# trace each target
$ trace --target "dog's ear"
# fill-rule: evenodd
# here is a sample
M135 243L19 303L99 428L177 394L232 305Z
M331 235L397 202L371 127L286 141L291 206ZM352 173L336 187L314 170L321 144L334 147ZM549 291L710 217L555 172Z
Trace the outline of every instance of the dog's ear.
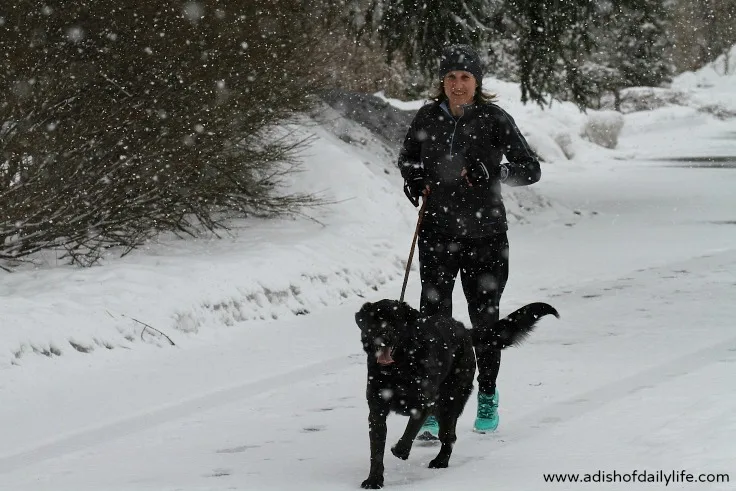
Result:
M371 302L366 302L361 308L355 315L355 321L359 328L363 330L368 314L371 308L372 304Z

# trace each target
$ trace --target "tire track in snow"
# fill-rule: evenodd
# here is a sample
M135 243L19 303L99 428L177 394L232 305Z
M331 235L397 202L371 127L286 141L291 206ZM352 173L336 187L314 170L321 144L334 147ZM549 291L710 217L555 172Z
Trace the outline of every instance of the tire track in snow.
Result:
M518 418L508 417L508 421L514 425L513 441L507 441L507 445L536 436L541 431L551 428L557 423L566 422L604 407L608 404L632 394L689 374L708 365L729 361L736 361L736 337L731 337L704 348L670 360L642 371L558 402L554 402L536 411L522 415Z
M727 361L736 361L736 336L718 340L703 348L676 357L622 378L606 383L595 388L560 401L551 403L536 411L522 415L517 420L511 416L507 419L519 428L514 433L514 441L529 438L546 429L597 410L615 401L639 391L648 389L716 363ZM636 271L622 278L592 283L574 291L564 292L556 296L600 297L611 302L608 291L628 288L637 291L646 291L648 296L674 298L677 294L704 285L715 285L718 291L727 292L732 288L733 281L730 272L736 264L736 249L727 249L680 261L676 261ZM657 281L658 291L651 291L652 279ZM685 282L670 282L680 274ZM662 282L663 277L671 279Z
M0 457L0 473L8 473L14 470L122 438L176 420L243 400L268 391L275 390L322 376L328 372L348 369L357 362L362 363L362 357L350 356L342 356L256 381L218 390L176 403L160 406L150 411L73 433L16 453ZM547 405L540 410L525 414L518 418L509 417L508 421L514 425L513 439L500 449L535 436L558 423L572 420L601 408L614 401L638 391L690 373L708 365L736 359L736 336L697 351L673 359L667 362L561 401Z
M358 361L363 363L363 356L343 355L266 378L208 392L186 400L160 406L135 415L58 437L45 443L21 450L15 453L0 456L0 474L11 472L19 468L35 464L101 444L110 442L145 430L199 413L243 400L268 391L275 390L322 376L329 372L347 369Z

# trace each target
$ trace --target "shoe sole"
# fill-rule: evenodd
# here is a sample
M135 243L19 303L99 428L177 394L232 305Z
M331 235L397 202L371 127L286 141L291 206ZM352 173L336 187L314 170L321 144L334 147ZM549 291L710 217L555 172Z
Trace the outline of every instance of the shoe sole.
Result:
M428 431L424 431L423 433L419 434L416 438L416 440L425 441L434 441L438 440L438 436L433 435L432 433Z
M485 429L479 429L475 427L473 427L473 432L481 434L492 433L496 431L498 429L496 428L484 430Z

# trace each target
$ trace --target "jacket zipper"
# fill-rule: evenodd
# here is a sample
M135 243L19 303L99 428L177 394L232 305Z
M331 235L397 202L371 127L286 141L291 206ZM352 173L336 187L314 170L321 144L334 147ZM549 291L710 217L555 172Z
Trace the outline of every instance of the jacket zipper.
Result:
M454 117L444 104L441 106L449 116L455 121L453 130L451 135L450 144L450 157L454 156L453 154L454 138L457 128L457 126L464 113L457 118Z
M454 138L457 128L459 121L462 116L459 116L461 117L456 120L455 121L454 128L451 136L450 149L450 156L452 157L454 156L453 151L454 142Z

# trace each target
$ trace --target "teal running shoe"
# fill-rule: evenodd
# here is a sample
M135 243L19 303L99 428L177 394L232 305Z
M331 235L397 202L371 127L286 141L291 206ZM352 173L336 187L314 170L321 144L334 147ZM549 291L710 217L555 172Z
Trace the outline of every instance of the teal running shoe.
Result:
M473 431L480 433L492 432L496 430L499 424L498 406L499 402L499 396L497 388L493 395L478 392L478 400L477 417L474 424Z

